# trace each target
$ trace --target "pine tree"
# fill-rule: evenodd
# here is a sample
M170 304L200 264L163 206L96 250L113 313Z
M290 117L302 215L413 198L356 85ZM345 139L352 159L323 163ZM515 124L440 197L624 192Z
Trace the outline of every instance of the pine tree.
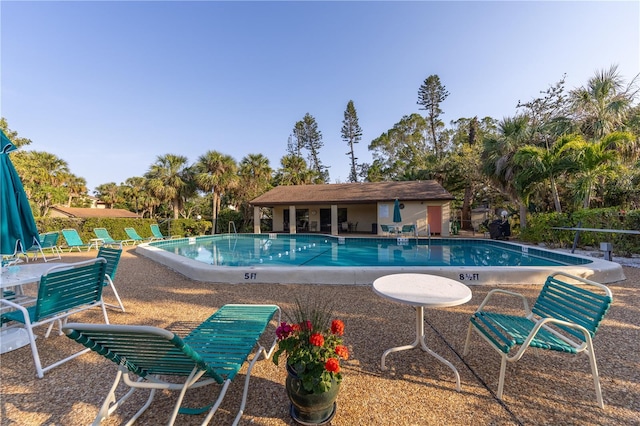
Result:
M357 113L352 100L350 100L347 105L346 109L344 113L343 125L341 130L342 138L349 145L349 151L346 155L350 156L351 164L351 168L349 176L349 182L358 182L357 164L354 149L354 145L360 141L362 136L362 130L358 123Z
M440 108L440 104L448 97L449 93L441 83L438 75L430 75L423 83L419 89L417 104L423 106L420 109L427 111L426 119L428 124L431 141L433 144L435 157L439 159L444 155L443 139L441 134L444 127L444 123L439 118L443 111Z

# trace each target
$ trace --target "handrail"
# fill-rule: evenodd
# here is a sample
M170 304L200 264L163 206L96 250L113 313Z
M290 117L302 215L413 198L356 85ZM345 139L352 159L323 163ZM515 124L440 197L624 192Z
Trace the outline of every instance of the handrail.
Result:
M584 228L580 226L582 222L579 222L577 227L551 227L551 229L558 230L576 231L572 248L570 253L574 253L578 243L580 236L581 231L595 232L612 233L629 234L636 235L640 235L640 231L636 230L609 229L591 228Z
M168 228L167 233L170 237L172 235L171 230L171 221L175 219L173 218L169 217L159 222L159 225L164 224L162 223L168 222Z
M237 235L237 232L236 227L234 221L230 221L228 224L228 232L230 235L231 231L232 226L233 228L233 233Z

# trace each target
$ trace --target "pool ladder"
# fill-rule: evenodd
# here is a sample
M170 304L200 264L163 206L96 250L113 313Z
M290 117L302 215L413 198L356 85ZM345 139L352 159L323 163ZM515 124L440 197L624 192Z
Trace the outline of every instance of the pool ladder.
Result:
M233 232L236 236L237 234L237 232L235 224L233 221L230 221L228 224L228 232L229 234L233 233L231 231L233 228Z

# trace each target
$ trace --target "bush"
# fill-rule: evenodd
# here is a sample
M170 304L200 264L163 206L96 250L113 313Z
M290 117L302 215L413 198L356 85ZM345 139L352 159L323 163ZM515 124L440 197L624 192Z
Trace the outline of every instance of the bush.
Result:
M536 244L542 242L552 247L572 247L576 231L554 230L553 227L574 227L602 229L640 230L640 210L623 211L618 208L604 208L600 209L582 209L570 214L549 213L532 215L528 222L528 227L521 232L520 240ZM601 242L612 242L616 255L629 256L633 254L640 254L640 235L618 233L581 231L577 247L584 248L590 247L598 249Z

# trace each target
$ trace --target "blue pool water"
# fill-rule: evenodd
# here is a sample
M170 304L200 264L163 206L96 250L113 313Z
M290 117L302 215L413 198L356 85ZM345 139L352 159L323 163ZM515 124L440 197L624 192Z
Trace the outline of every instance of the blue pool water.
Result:
M409 267L414 266L459 267L551 266L582 265L592 262L587 259L500 241L472 239L440 239L348 238L332 237L324 235L252 234L231 235L225 234L156 242L150 244L155 247L208 265L238 267L289 267L293 266L306 267Z

